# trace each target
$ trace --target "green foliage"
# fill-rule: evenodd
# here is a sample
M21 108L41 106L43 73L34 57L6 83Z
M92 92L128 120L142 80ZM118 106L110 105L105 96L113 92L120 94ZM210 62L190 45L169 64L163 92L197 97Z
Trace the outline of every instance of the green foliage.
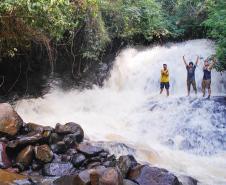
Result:
M218 71L222 71L226 70L226 1L224 0L218 0L216 1L208 1L208 8L209 14L208 18L204 23L209 29L209 34L211 37L216 39L217 45L217 55L220 62L217 66Z
M103 18L111 37L121 37L127 39L131 39L137 35L141 35L148 41L152 40L154 36L158 37L167 34L167 31L164 25L163 13L162 15L160 4L153 0L117 0L113 2L106 0L101 0L100 5Z

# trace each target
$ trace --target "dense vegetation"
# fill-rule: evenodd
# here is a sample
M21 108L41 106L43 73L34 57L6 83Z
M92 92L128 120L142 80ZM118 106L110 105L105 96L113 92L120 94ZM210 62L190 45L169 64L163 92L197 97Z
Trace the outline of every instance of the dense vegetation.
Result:
M198 38L207 37L215 39L217 44L217 55L220 62L217 69L221 71L226 70L226 0L131 0L35 0L1 0L0 7L0 58L14 57L30 51L33 43L44 45L47 50L50 61L54 60L55 54L55 48L59 45L66 45L69 49L73 57L80 55L85 60L99 61L107 45L117 38L131 44L138 42L149 43L158 40L158 41L174 39ZM75 42L76 37L81 37L82 32L82 37L79 42Z

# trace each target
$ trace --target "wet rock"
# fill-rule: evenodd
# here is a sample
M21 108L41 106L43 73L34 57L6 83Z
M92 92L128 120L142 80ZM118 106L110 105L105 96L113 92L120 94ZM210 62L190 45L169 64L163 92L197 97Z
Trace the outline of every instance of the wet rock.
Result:
M55 132L59 134L71 134L75 135L72 137L75 137L76 142L78 142L79 143L83 141L84 136L84 132L80 125L77 124L72 122L68 122L70 123L66 123L65 125L62 125L58 123L55 128Z
M21 151L20 152L17 156L16 159L16 166L22 171L26 169L31 164L33 156L34 148L34 147L30 145L26 147Z
M55 144L60 141L62 141L64 137L63 136L56 133L51 133L49 140L50 145L51 144Z
M36 176L31 176L30 178L33 184L31 185L54 185L54 181L58 178L60 177L50 177ZM65 185L67 185L66 183Z
M75 173L75 172L74 168L72 164L68 162L66 163L59 163L53 162L55 163L48 163L44 165L43 170L43 175L50 176L59 176L70 175L74 173Z
M23 179L24 183L28 178L25 176L15 173L10 172L5 170L1 170L0 168L0 184L3 185L16 185L21 182L21 184Z
M76 175L65 175L67 176L63 176L55 180L54 180L53 184L56 185L77 185L76 179Z
M51 145L51 149L54 153L61 154L65 153L67 151L67 147L63 141L59 141L61 142L57 142L56 144Z
M138 185L138 184L132 181L127 179L123 179L123 185Z
M47 139L43 134L43 132L35 131L33 132L31 132L26 135L24 135L18 136L16 140L11 140L13 141L8 142L7 148L12 149L14 149L18 147L25 146L32 144L38 143Z
M66 162L70 162L72 158L73 157L65 154L64 154L62 155L61 156L61 161Z
M85 170L81 172L76 176L75 180L77 182L74 184L79 185L90 185L90 172L87 170Z
M34 160L32 163L31 168L33 171L36 171L41 169L42 168L42 164Z
M199 182L195 179L191 177L187 176L180 176L178 177L179 181L183 184L181 185L197 185L198 183Z
M100 174L99 174L97 170L91 170L90 173L90 179L91 185L99 185Z
M129 170L137 165L137 162L135 158L131 155L123 155L125 156L120 156L117 163L120 170L124 178L126 178L127 175Z
M23 124L23 120L21 118L12 107L12 106L6 103L1 103L0 106L0 135L3 134L3 135L14 136L18 133L21 128Z
M102 176L100 177L99 182L100 185L123 185L123 179L120 173L119 172L116 168L107 168Z
M49 147L49 146L45 144L45 145L36 146L34 149L34 151L36 159L42 162L47 163L52 161L53 157L53 153Z
M6 153L6 144L2 142L0 142L0 168L7 168L11 166L11 162Z
M98 154L104 151L103 148L95 146L93 146L88 143L82 143L81 145L80 143L77 149L79 151L85 155L85 156L90 157L98 156Z
M32 123L26 123L24 126L23 130L26 132L41 131L45 130L44 129L44 126L38 124Z
M78 138L77 140L77 134L69 134L65 136L63 140L68 147L71 147L76 145L77 143Z
M93 163L89 163L87 166L87 169L91 169L97 166L100 166L102 164L99 162L91 162Z
M145 165L139 165L129 171L128 178L129 179L133 181L134 181L140 185L180 185L179 181L178 181L177 177L167 171L167 170L154 167L152 167Z
M86 158L83 154L77 153L78 154L74 154L72 158L72 163L74 166L74 167L78 168L79 167L83 164L86 159Z

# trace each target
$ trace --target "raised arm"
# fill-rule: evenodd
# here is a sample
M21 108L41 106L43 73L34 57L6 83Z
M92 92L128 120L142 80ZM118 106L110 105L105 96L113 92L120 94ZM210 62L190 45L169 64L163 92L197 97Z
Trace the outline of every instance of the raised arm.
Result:
M211 63L208 68L209 68L210 71L216 63L216 58L214 57Z
M196 61L195 65L197 66L199 61L199 57L198 55Z
M188 65L185 59L185 56L183 56L183 60L185 65L188 66Z

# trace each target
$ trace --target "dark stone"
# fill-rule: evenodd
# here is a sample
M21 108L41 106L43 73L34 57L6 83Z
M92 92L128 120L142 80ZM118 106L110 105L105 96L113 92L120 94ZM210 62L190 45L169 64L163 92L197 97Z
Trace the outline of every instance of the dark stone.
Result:
M26 133L30 132L39 131L39 132L46 131L53 131L53 128L48 126L45 126L34 123L26 123L23 128L24 132L28 132Z
M76 179L76 175L67 175L63 176L55 180L54 180L53 184L56 185L76 185L77 184Z
M42 164L34 160L32 163L31 167L33 171L36 171L41 169L42 168Z
M123 155L125 156L120 156L117 163L120 170L124 178L126 178L129 170L137 165L137 162L135 158L131 155Z
M123 185L138 185L138 184L132 181L127 179L123 179Z
M66 162L70 162L72 160L72 156L71 156L64 154L62 155L61 156L61 161Z
M89 163L87 167L87 169L91 169L95 167L100 166L102 164L99 162L91 162L93 163Z
M8 142L7 148L11 149L12 150L18 147L26 146L32 144L38 143L46 140L47 139L46 135L43 135L47 132L46 131L42 132L36 131L32 132L31 132L26 135L24 135L18 136L16 140L11 140L13 141Z
M103 148L90 145L89 143L82 143L81 145L80 143L77 149L79 151L85 155L85 156L90 157L98 156L98 154L104 151Z
M56 133L51 133L49 140L50 145L51 144L55 144L60 141L62 141L64 137L63 136Z
M53 157L53 153L49 147L49 146L45 144L45 145L36 146L34 149L34 151L36 159L42 162L47 163L52 161Z
M115 167L116 166L116 162L114 161L105 161L103 164L103 166L108 167Z
M28 168L32 161L33 157L34 147L30 145L26 147L21 151L20 152L17 156L16 159L16 166L22 171L23 171Z
M74 166L74 167L78 168L79 167L83 164L86 159L86 158L83 154L77 153L78 154L74 154L72 158L72 163Z
M118 170L115 168L107 168L104 172L104 174L100 177L99 181L99 185L123 185L123 179L119 171L120 170Z
M171 173L170 174L167 170L154 167L152 167L145 165L139 165L129 171L128 178L129 179L133 181L134 181L140 185L177 185L181 185L176 176Z
M0 168L7 168L11 166L11 162L6 153L6 144L2 142L0 142Z
M10 104L5 103L1 103L0 106L0 135L14 136L18 133L21 128L23 124L23 121L19 115L14 110Z
M72 164L68 162L66 163L57 163L53 162L55 163L48 163L44 165L43 170L43 175L50 176L57 176L70 175L74 173L75 173L75 171Z
M76 176L75 181L76 182L75 185L90 185L90 172L87 170L85 170L81 172Z
M197 185L198 183L199 182L195 179L191 177L187 176L179 176L179 178L178 176L179 180L182 184L183 185Z
M65 125L62 125L58 123L55 128L55 132L61 134L73 134L77 143L79 143L83 141L84 136L84 132L80 125L77 124L72 122L68 122L70 123L66 123Z
M77 134L69 134L65 136L63 140L68 147L72 147L76 145L77 143Z
M63 141L60 141L55 144L52 144L51 147L51 149L54 153L61 154L65 153L67 151L67 147Z
M72 156L77 153L78 153L76 149L75 148L71 148L67 150L66 154Z

